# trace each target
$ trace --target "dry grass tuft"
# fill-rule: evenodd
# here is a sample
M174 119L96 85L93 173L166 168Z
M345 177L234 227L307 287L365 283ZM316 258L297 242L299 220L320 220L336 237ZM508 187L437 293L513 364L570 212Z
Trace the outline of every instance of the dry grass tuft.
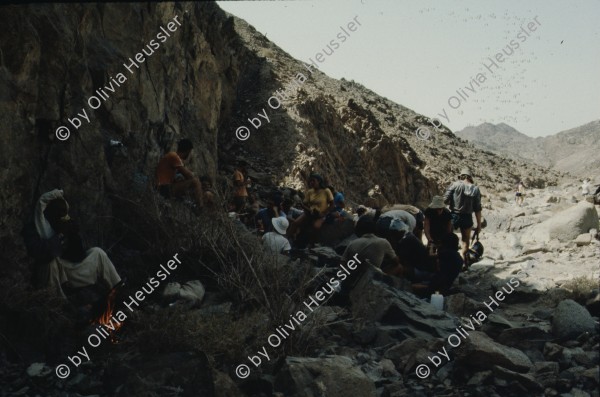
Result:
M571 295L571 299L579 303L584 305L590 297L591 292L600 288L599 281L592 277L580 276L568 281L560 287L569 291Z

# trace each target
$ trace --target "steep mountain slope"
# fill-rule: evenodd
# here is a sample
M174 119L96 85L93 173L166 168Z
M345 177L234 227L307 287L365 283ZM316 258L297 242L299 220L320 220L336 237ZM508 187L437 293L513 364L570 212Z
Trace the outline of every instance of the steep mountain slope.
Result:
M593 177L589 172L600 167L600 119L587 124L546 137L531 138L519 132L513 128L503 123L497 125L486 123L473 127L467 127L461 131L457 131L456 135L471 142L477 147L506 156L511 156L530 161L543 166L582 177Z
M583 177L599 178L598 171L600 168L600 119L581 126L544 138L542 142L544 153L552 158L552 167L557 170L564 171Z
M259 93L250 89L239 93L239 106L221 138L225 138L239 126L249 124L247 118L258 117L255 113L267 111L271 123L263 124L258 131L253 130L249 139L241 143L221 140L223 147L241 147L263 156L269 169L287 184L301 186L301 177L310 169L321 170L334 186L343 188L355 202L363 199L370 188L377 184L384 187L384 194L389 201L411 202L424 205L433 193L439 191L455 178L461 167L471 167L477 181L485 187L496 189L509 189L517 178L528 177L533 181L549 179L556 180L556 175L549 175L540 167L528 165L478 150L463 140L456 137L445 127L438 131L428 123L426 118L403 106L381 97L357 83L329 78L317 70L311 75L302 62L293 59L242 20L235 18L235 28L248 49L264 59L262 69L253 76L252 88L264 90ZM288 100L284 101L285 109L273 110L266 105L270 95L278 89L287 87L298 73L303 73L308 78ZM428 126L430 134L429 140L419 139L415 131L421 126ZM264 148L269 146L275 141L277 150L265 152Z
M509 125L502 123L496 125L489 123L484 123L478 126L470 126L466 127L462 130L454 132L456 135L486 150L496 151L508 154L513 150L519 148L527 152L528 148L533 145L534 139L526 135L521 133Z

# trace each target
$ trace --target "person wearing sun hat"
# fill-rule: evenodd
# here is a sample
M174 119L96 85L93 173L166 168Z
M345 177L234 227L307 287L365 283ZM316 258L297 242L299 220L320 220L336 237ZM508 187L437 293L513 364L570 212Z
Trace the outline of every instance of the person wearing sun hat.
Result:
M428 242L428 246L436 246L443 238L447 233L452 233L451 212L447 209L442 196L434 196L431 202L425 211L424 230Z
M474 183L471 172L468 168L463 168L460 173L458 180L449 186L444 195L444 202L449 205L452 218L452 223L455 229L460 229L461 233L461 251L463 258L467 261L466 254L469 248L469 243L473 226L473 213L475 213L476 222L475 231L478 235L482 226L482 218L481 213L482 209L481 202L481 194L479 189ZM470 264L464 263L468 266Z
M271 221L274 231L265 233L262 238L265 249L272 254L287 254L291 250L291 246L285 235L289 226L289 222L285 216L271 218Z

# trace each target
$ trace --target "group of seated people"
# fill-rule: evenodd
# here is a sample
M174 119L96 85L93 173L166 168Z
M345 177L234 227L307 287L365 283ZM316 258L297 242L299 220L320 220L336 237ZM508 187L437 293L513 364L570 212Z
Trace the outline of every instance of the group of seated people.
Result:
M394 205L375 210L360 205L354 215L347 211L344 194L325 184L322 175L313 172L308 179L308 188L302 201L278 191L268 197L266 207L255 212L249 221L261 235L265 249L274 254L287 254L294 248L301 247L302 242L312 245L316 243L323 225L335 225L354 221L356 239L347 246L343 256L347 258L357 254L386 273L407 278L413 282L414 290L426 294L436 290L444 293L451 286L461 269L463 261L457 251L458 241L453 231L450 212L447 208L442 197L436 196L424 212L412 205ZM122 281L105 252L98 248L84 251L76 225L68 216L68 205L61 191L55 190L42 195L36 208L34 221L24 229L24 238L29 252L36 260L36 273L40 286L49 286L61 297L70 289L101 282L108 288L114 287ZM161 158L156 169L156 190L163 198L180 197L189 193L194 200L194 210L214 206L216 197L209 177L197 178L182 162L189 157L193 147L189 139L181 139L176 151L169 152ZM234 201L231 208L244 213L248 210L247 176L238 168L234 174ZM427 240L427 246L422 243L423 232Z
M261 235L265 250L273 254L289 254L292 248L304 247L299 243L298 235L302 233L308 235L309 245L315 242L318 237L318 232L324 225L347 219L355 219L355 233L358 237L347 246L342 258L350 258L356 254L367 259L374 266L389 274L404 277L413 282L413 288L416 293L425 295L435 291L446 292L450 287L463 267L463 260L459 252L459 240L453 231L451 214L441 196L434 196L432 202L424 212L412 205L395 205L373 210L360 205L353 217L346 209L344 194L326 186L320 174L310 174L308 181L309 188L305 193L303 202L298 205L302 210L293 206L294 202L278 190L268 198L266 207L258 211L248 226L257 230ZM422 242L423 234L427 240L427 246Z

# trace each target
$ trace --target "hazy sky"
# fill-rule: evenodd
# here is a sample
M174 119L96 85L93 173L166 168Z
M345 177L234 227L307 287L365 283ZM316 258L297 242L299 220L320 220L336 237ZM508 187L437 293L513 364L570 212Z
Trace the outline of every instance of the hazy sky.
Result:
M428 117L437 117L454 131L484 122L498 123L503 122L530 136L544 136L581 125L600 118L600 1L525 1L521 0L488 1L313 0L309 1L259 1L217 2L224 10L244 19L280 47L297 59L307 62L325 47L355 16L361 24L319 67L331 77L357 81L377 93ZM485 67L504 49L507 53L489 70ZM536 30L532 33L526 26L531 22ZM444 112L449 121L436 114ZM521 25L529 34L521 33Z

